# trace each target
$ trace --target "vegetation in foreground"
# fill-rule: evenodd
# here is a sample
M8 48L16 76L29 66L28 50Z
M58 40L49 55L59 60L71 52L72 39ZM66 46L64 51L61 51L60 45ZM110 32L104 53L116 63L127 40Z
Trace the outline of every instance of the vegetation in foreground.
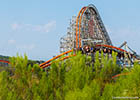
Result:
M99 54L97 51L94 64L91 63L91 58L83 55L79 53L77 56L73 57L70 59L63 62L59 62L52 64L48 72L45 71L39 68L38 64L30 65L28 64L28 60L26 55L24 58L19 56L11 58L11 65L13 68L13 70L0 72L0 100L112 100L114 96L115 97L140 97L140 65L134 63L134 67L130 70L126 68L122 69L116 63L116 55L114 52L112 58L108 60L108 55L104 56L102 52L101 57L101 59L99 59ZM129 72L129 74L112 79L112 75L113 76L119 73L126 73L124 72Z

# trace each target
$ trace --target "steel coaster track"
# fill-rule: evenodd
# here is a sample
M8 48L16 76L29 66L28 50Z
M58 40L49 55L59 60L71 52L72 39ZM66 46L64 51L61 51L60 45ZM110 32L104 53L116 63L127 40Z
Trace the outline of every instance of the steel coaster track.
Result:
M120 48L114 46L108 45L97 45L94 47L104 47L114 49L125 53L129 53L128 52Z
M71 56L66 56L62 58L61 58L57 61L52 62L48 63L43 66L41 66L42 69L46 68L52 64L58 62L58 61L62 61L71 57L75 56L77 55L69 55Z
M73 52L73 50L69 50L69 51L63 53L57 56L56 56L53 58L39 65L41 68L44 68L49 66L53 63L49 63L63 56L72 52ZM72 56L67 56L63 58L60 58L63 60L71 57Z
M108 49L110 51L110 50L116 52L117 52L117 56L118 58L116 59L121 59L119 58L123 57L121 58L129 60L132 64L135 63L131 60L134 59L132 60L137 59L135 55L131 53L117 47L108 45L97 45L96 44L95 49L98 48L97 52L98 51L101 49L101 50ZM111 52L106 51L106 53L111 54L113 53ZM125 62L124 65L126 65Z
M5 60L0 60L0 62L6 63L10 64L10 62Z
M131 73L129 72L125 73L123 73L112 76L112 79L116 78L120 76L129 75Z
M87 7L83 7L79 12L76 20L76 48L78 48L78 29L79 17L81 18L80 14L84 12ZM79 31L80 31L80 30L79 29Z

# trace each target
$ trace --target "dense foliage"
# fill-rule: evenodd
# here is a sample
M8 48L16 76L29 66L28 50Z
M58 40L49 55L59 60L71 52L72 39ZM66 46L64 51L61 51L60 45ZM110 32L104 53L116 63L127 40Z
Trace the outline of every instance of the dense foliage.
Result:
M126 68L123 69L116 64L116 55L117 54L113 53L113 57L109 59L108 55L104 55L102 52L101 56L98 51L95 57L95 61L93 64L90 57L80 54L65 61L52 64L50 68L47 72L42 69L41 70L37 64L31 65L28 64L28 60L26 55L24 58L19 56L11 58L10 61L11 61L11 65L13 68L10 72L8 71L4 71L0 72L0 100L112 100L113 97L140 97L140 65L136 64L135 64L131 70L129 70ZM115 78L111 77L119 73L126 73L124 72L129 72L129 74Z
M40 64L44 62L45 61L39 60L32 60L28 59L28 66L30 63L33 67L33 64L37 64L36 63ZM3 62L0 62L0 72L2 70L6 70L7 68L5 67L8 67L8 64ZM6 56L0 55L0 60L8 61L10 61L8 60L12 58L10 56ZM18 54L17 53L17 55L18 55Z

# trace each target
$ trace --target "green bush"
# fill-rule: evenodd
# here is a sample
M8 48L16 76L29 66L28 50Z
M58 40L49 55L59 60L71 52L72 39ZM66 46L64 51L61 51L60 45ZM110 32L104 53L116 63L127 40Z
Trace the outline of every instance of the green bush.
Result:
M116 63L116 53L113 52L112 57L113 58L110 58L106 55L102 53L97 52L95 57L95 61L93 64L92 60L90 56L83 55L80 53L70 59L63 61L54 63L50 66L50 70L47 72L44 70L39 68L39 65L35 64L34 65L30 64L28 64L28 60L26 55L25 54L24 58L20 56L10 58L12 68L10 73L9 71L4 71L0 72L0 100L112 100L113 97L140 97L140 65L134 63L134 67L130 70L125 70L127 69L122 70ZM112 75L113 76L120 73L125 73L123 72L127 72L130 74L126 75L123 75L112 79Z

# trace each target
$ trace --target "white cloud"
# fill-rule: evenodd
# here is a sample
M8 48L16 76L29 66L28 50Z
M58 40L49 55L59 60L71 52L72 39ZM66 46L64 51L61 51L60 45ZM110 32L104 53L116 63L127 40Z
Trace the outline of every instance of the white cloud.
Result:
M52 21L47 24L43 26L43 30L46 32L48 32L54 28L56 27L56 21Z
M16 42L17 41L13 39L9 39L11 40L8 40L8 44L15 44Z
M11 25L12 30L17 30L21 29L19 30L33 31L46 32L47 33L55 29L56 25L56 21L51 21L46 24L38 25L27 24L23 24L15 23Z

